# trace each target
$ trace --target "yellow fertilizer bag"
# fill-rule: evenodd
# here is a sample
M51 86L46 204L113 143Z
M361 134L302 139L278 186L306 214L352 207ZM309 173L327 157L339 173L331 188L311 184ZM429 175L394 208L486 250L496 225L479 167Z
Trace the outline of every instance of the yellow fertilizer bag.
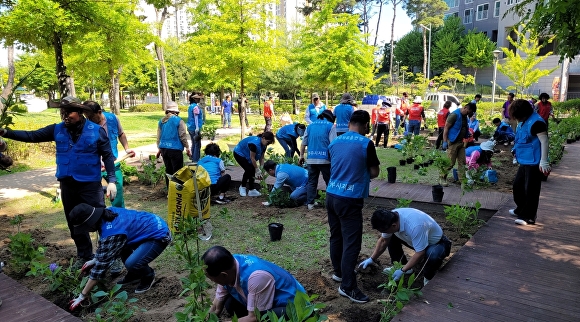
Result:
M210 199L211 193L210 189L211 183L210 176L203 167L194 165L187 165L176 172L169 180L168 209L168 223L171 230L175 232L181 220L185 216L199 216L197 206L194 181L194 173L197 181L201 210L203 219L210 219Z

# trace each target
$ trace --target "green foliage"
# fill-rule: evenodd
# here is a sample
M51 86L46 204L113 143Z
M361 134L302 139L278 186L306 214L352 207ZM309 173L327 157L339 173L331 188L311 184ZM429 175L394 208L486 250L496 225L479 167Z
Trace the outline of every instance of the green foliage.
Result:
M160 166L162 167L157 168L157 159L153 156L148 159L141 160L142 167L142 171L139 171L137 174L139 181L146 185L151 185L155 186L158 182L164 178L165 174L165 166Z
M444 177L448 175L451 167L451 162L447 155L443 152L440 152L433 158L434 162L434 166L439 170L440 177Z
M310 297L303 292L297 291L293 302L289 302L286 307L285 316L278 318L274 313L270 311L266 314L261 316L257 308L255 310L255 314L259 321L264 322L318 322L327 321L327 317L320 314L319 310L325 307L324 303L313 304L313 302L318 296L314 294Z
M146 104L141 104L134 106L129 107L129 112L159 112L163 111L162 104L156 104L148 103Z
M398 281L393 281L393 275L396 270L401 268L404 266L399 262L394 262L392 268L388 274L388 281L378 286L382 288L389 292L389 293L386 299L380 301L384 308L384 309L381 313L381 322L387 322L392 320L394 316L400 312L405 304L408 303L413 296L419 297L423 295L419 288L413 288L412 285L415 281L416 277L414 273L410 275L406 282L404 276Z
M13 118L14 115L21 115L14 110L17 104L14 96L16 93L15 89L21 86L26 80L40 65L36 64L34 68L20 79L18 83L14 86L6 98L0 96L0 106L2 109L0 113L0 128L8 128L12 125L14 125Z
M92 302L96 303L104 300L105 302L100 307L95 310L95 320L98 322L122 322L127 321L139 310L138 306L132 304L139 300L135 298L129 298L126 291L119 292L122 285L116 283L113 288L107 292L103 291L99 291L91 295ZM144 311L146 310L142 309L140 310Z
M459 80L459 82L463 82L465 81L465 77L458 68L451 67L446 70L440 75L435 77L434 80L436 82L446 82L450 85L449 89L453 92L451 93L455 93L456 89L456 85ZM440 89L442 89L441 86Z
M416 67L421 67L423 63L423 50L422 35L420 31L414 30L401 37L397 43L394 49L394 53L396 60L401 61L401 66L410 66L411 70Z
M463 65L470 68L473 68L474 72L474 81L476 77L478 69L491 66L493 62L493 52L497 45L489 39L484 33L477 32L471 29L465 37L465 43L462 60Z
M11 256L10 263L13 270L19 274L23 273L29 269L33 261L40 261L44 256L44 248L41 247L35 248L33 244L34 240L30 234L19 232L9 237L10 241L8 248L10 250Z
M566 114L570 113L574 113L578 114L580 111L580 99L573 99L562 102L552 102L553 108L554 108L554 112L566 113Z
M485 222L477 217L481 205L479 201L477 201L474 208L457 204L449 206L444 206L444 211L446 215L446 220L450 222L460 235L466 237L471 237L471 233L475 231L477 226L484 224Z
M48 265L43 262L33 261L31 264L31 270L25 275L28 276L43 277L43 280L49 282L49 292L58 292L67 296L73 295L81 291L79 288L79 278L82 271L73 269L74 258L70 259L68 267L59 266L55 263Z
M215 140L216 133L217 131L217 127L213 126L206 126L208 127L204 127L202 131L202 135L206 137L207 139L212 141Z
M440 28L434 29L433 40L433 45L431 56L431 65L433 70L438 71L443 71L451 67L460 65L461 61L461 45L465 28L460 17L450 16L444 20L444 25Z
M136 167L134 166L129 165L124 161L123 160L120 164L120 168L123 174L123 184L129 184L130 182L130 177L133 176L138 176L138 171Z
M234 157L233 152L227 151L222 151L220 157L224 163L225 166L233 166L237 164Z
M402 198L398 198L397 201L397 207L395 208L407 208L411 204L413 200L409 199Z
M295 207L297 206L295 202L290 197L290 193L282 189L275 189L269 193L269 201L271 205L281 208L288 208Z

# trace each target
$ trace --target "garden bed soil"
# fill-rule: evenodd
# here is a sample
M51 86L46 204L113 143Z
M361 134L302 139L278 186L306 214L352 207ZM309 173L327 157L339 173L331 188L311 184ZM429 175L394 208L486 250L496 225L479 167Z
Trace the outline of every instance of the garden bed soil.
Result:
M377 301L387 296L378 285L386 282L386 276L381 273L388 260L388 255L381 255L380 267L372 267L357 274L359 288L371 298L370 302L363 305L355 304L338 295L337 289L339 285L330 278L332 267L329 258L322 259L318 267L293 272L296 277L305 287L308 293L319 295L317 302L323 302L327 306L321 311L333 321L379 321L383 306ZM185 301L179 297L181 290L180 278L186 275L182 272L177 272L164 269L157 271L157 280L153 288L144 294L133 294L134 286L125 288L131 296L138 298L137 305L147 311L136 314L132 321L175 321L174 314L182 310ZM69 260L75 256L75 248L66 231L59 229L50 230L32 229L29 221L24 221L21 231L31 233L37 245L42 245L46 250L45 254L48 259L61 265L68 265ZM263 218L265 222L270 219L288 213L302 213L305 224L327 225L327 211L322 207L308 212L305 208L281 209L273 207L264 207L254 198L238 198L226 206L231 208L252 210L252 217ZM65 310L71 297L55 296L47 291L47 285L38 278L19 276L11 273L9 265L5 270L7 274L35 292L44 296ZM160 185L152 191L150 186L141 186L135 182L125 187L126 193L137 195L139 200L153 200L166 201L164 188ZM436 211L432 209L427 212L441 225L445 233L453 243L450 258L469 238L459 236L446 221L442 209ZM14 214L0 214L0 260L9 261L10 255L7 245L9 235L15 233L15 228L8 223ZM377 206L367 205L363 211L364 219L363 232L379 235L371 228L370 217ZM359 261L369 256L372 250L362 248ZM88 321L94 314L85 312L79 317ZM422 284L423 276L419 275L416 283ZM212 287L209 291L209 297L215 291ZM412 251L406 250L410 259ZM155 268L155 262L151 265Z

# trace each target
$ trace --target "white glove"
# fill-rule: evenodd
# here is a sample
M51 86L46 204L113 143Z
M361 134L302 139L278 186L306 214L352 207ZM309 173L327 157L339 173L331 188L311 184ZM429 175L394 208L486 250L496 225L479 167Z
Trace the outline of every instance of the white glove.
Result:
M543 171L544 175L545 175L549 174L551 170L551 167L548 161L544 160L540 160L539 168L542 173Z
M258 168L256 168L255 173L255 178L259 180L262 180L263 178L261 170Z
M512 162L514 165L518 164L518 162L516 158L514 157Z
M70 306L69 309L70 311L74 311L86 298L81 292L78 297L74 299L69 302Z
M374 262L372 258L370 256L369 258L361 262L358 267L364 269L365 269L370 265L374 264Z
M90 270L96 263L96 259L92 259L84 263L81 269L81 272L85 273L83 272Z
M114 200L117 194L117 190L116 185L115 183L110 183L107 185L107 189L106 196L110 198L110 200Z
M270 206L270 203L266 201L267 202L262 202L262 205L266 206Z

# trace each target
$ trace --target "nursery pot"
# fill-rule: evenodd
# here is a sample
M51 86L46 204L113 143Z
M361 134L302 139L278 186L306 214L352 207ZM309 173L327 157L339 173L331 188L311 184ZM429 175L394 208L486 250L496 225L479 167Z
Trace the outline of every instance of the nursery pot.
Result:
M427 162L425 162L423 163L423 167L428 167L430 164L428 160Z
M566 139L566 143L569 144L573 143L574 141L575 143L574 139Z
M433 185L432 188L432 197L434 202L441 202L443 198L444 193L443 188L443 186L439 185Z
M404 159L400 160L399 159L399 164L402 166L406 165L406 160Z
M388 183L395 183L396 181L396 167L389 167L387 168L388 176Z
M413 168L415 169L413 170L417 170L422 166L420 164L414 164Z
M277 241L281 240L282 234L284 228L283 224L279 223L270 223L268 226L270 236L270 240L273 241Z
M408 164L412 164L414 161L414 159L412 158L407 158L406 161Z

